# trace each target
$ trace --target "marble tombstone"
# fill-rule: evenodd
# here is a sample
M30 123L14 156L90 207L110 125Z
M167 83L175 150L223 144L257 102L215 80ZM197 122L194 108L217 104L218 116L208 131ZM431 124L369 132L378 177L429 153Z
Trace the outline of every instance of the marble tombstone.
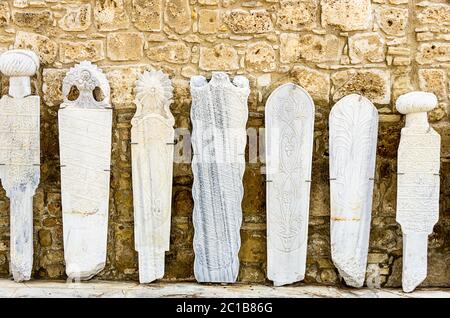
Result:
M309 94L302 88L289 82L277 88L268 98L265 111L266 167L267 250L267 276L277 286L293 283L304 279L306 263L309 211L313 141L314 121L315 110L313 101Z
M242 180L245 167L246 126L248 115L247 100L250 92L248 80L242 76L236 76L232 83L226 73L220 72L214 72L209 83L203 76L193 76L190 81L192 100L191 117L193 126L192 137L193 158L192 165L194 180L192 192L194 201L193 222L195 231L193 245L195 254L194 269L195 278L200 282L216 282L231 283L236 281L239 269L240 229L242 218L241 202L243 197L243 187Z
M402 285L405 292L412 292L427 276L427 255L428 235L432 233L433 229L439 218L439 192L440 180L439 176L440 164L440 136L428 123L427 112L433 110L437 105L437 99L434 94L423 92L410 92L399 97L396 102L396 107L399 112L406 115L405 127L401 131L401 137L398 151L397 184L397 211L396 220L401 226L403 234L403 256Z
M72 279L90 279L104 268L106 259L110 182L111 144L112 124L112 108L109 100L110 96L110 88L106 77L98 67L86 61L72 67L64 79L62 88L64 99L58 114L61 170L61 188L63 221L64 253L67 276Z
M10 201L10 270L16 283L30 279L33 263L33 197L38 186L40 178L40 100L39 96L31 95L30 77L34 76L39 68L39 58L34 52L26 50L10 50L0 55L0 72L9 78L9 93L0 99L0 179Z
M330 195L331 210L330 215L331 249L332 259L334 264L345 281L347 285L355 287L362 287L365 280L369 241L371 219L378 127L378 111L368 99L356 94L351 94L338 101L333 107L329 115Z
M172 102L173 92L171 81L168 76L160 71L145 71L136 82L136 94L135 103L137 107L136 112L132 120L131 139L134 218L135 248L138 253L139 279L140 283L149 283L164 276L165 252L169 250L170 238L173 163L174 141L174 120L169 107Z

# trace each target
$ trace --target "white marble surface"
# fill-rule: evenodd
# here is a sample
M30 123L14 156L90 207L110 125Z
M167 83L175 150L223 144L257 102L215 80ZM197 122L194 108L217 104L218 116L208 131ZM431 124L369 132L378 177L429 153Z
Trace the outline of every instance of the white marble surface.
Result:
M109 202L111 151L112 109L109 100L110 90L105 75L94 65L89 62L82 62L69 70L63 82L63 89L64 101L59 110L59 130L61 173L61 185L65 264L68 277L76 279L90 279L104 268L106 256ZM95 100L93 94L94 88L99 86L105 97L102 101ZM79 97L73 101L67 98L72 87L78 87Z
M169 251L170 239L172 189L174 138L174 131L173 126L175 121L169 107L172 102L173 92L172 84L168 76L160 71L149 72L145 71L136 82L136 97L135 102L137 109L132 121L131 138L134 218L135 249L138 253L139 267L139 279L141 283L149 283L164 276L165 251Z
M205 297L242 299L249 298L275 298L279 297L292 298L410 298L450 298L450 290L433 288L419 289L412 293L406 294L399 289L370 289L366 288L356 289L309 285L293 286L286 286L282 288L278 288L262 285L237 284L225 286L221 285L206 285L189 282L181 283L174 283L162 282L149 285L142 285L132 282L118 282L93 280L81 283L67 283L63 281L56 281L34 280L21 284L16 284L8 280L0 279L0 298L37 298L127 298L201 298Z
M39 67L39 60L35 52L24 50L11 50L0 55L0 72L10 78L9 93L0 99L0 179L10 201L10 251L11 255L10 264L10 270L15 281L19 282L30 279L33 263L33 197L39 183L40 175L40 96L31 96L30 77L34 75Z
M306 263L308 228L310 195L314 121L315 110L313 101L309 94L302 88L289 82L275 89L267 100L265 111L266 167L267 237L267 276L277 286L293 283L304 279Z
M331 208L330 219L331 245L332 259L340 274L344 279L347 285L355 287L362 287L365 280L370 231L377 142L378 128L378 111L368 99L356 94L351 94L338 101L333 107L330 113L329 123L330 185L330 202Z
M191 116L193 129L192 134L193 159L192 164L194 179L192 192L194 201L193 221L195 232L193 245L195 254L194 273L198 282L218 282L231 283L236 281L239 269L240 228L242 220L242 210L241 203L243 195L243 188L242 179L245 167L246 125L248 114L247 100L250 92L248 80L242 76L236 76L232 83L227 74L220 72L214 72L210 83L203 76L195 76L190 80L192 100Z
M427 255L428 235L432 233L433 229L439 218L439 193L440 179L439 175L440 165L440 135L428 124L427 112L437 107L437 99L434 94L423 92L411 92L397 98L396 107L399 112L406 115L405 127L401 131L401 137L398 151L397 182L397 211L396 220L401 226L403 234L403 262L402 279L403 291L412 292L427 276Z

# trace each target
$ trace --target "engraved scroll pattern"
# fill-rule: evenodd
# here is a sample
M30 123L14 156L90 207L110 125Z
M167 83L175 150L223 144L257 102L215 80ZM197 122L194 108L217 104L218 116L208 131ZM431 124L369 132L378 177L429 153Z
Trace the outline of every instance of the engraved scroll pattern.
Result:
M39 183L40 167L39 169L40 155L40 142L39 138L40 132L39 101L39 97L35 96L27 97L23 99L12 98L8 96L3 96L0 102L0 178L9 198L14 192L25 192L25 188L29 188L32 197Z
M195 275L198 281L215 282L234 282L237 277L239 266L238 252L240 245L240 227L242 219L242 212L241 203L243 195L242 179L245 167L245 159L244 155L246 140L246 132L245 127L248 115L247 100L249 93L248 80L242 77L235 77L233 86L225 73L215 73L209 84L202 78L202 87L193 87L191 79L192 105L191 115L193 126L192 143L194 154L192 165L194 176L193 193L194 203L193 219L195 231L194 240L195 261L194 266Z
M440 137L432 128L428 133L422 134L415 134L412 132L408 132L408 128L403 128L398 155L398 174L397 215L397 221L401 224L403 232L423 233L430 234L439 217L439 189L440 183L439 178L440 156Z

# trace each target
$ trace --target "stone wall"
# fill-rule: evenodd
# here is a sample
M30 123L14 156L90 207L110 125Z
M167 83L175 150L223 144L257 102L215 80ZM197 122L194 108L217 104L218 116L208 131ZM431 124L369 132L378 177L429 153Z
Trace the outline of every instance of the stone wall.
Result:
M442 137L442 147L440 220L429 240L429 274L424 286L450 286L450 129L448 107L450 64L450 6L446 0L264 0L248 1L226 0L9 0L0 2L0 51L15 47L35 50L41 58L42 68L33 81L34 90L42 97L41 123L42 173L41 184L35 197L34 225L35 235L34 278L64 278L57 113L61 100L61 83L65 73L76 62L87 59L97 63L106 73L111 85L114 110L113 157L107 266L99 276L103 279L137 280L137 255L134 250L130 152L130 120L134 113L134 82L140 71L153 67L169 72L175 87L175 101L172 107L177 127L190 128L190 97L188 83L190 76L198 74L210 75L210 71L223 70L233 74L244 74L250 78L252 91L249 101L250 116L247 127L263 127L265 101L273 89L284 82L293 81L307 89L316 103L316 118L306 283L340 285L340 280L330 258L327 116L334 102L349 93L357 92L366 96L376 104L380 114L378 150L368 271L369 282L386 286L399 286L401 282L402 240L400 226L395 222L396 198L396 156L403 119L395 110L394 102L400 94L416 89L432 91L439 97L440 107L429 116ZM265 187L261 159L247 164L244 183L242 239L240 281L266 283ZM171 247L166 258L166 280L193 280L192 174L189 163L175 164L174 173ZM9 203L2 189L0 193L0 275L8 277L9 241ZM7 80L3 78L0 86L2 94L7 91Z

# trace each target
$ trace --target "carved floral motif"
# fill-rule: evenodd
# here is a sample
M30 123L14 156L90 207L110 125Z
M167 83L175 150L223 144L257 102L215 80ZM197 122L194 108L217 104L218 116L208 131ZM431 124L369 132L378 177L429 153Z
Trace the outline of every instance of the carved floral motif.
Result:
M274 281L275 286L287 284L302 280L305 274L308 225L309 214L310 188L314 118L314 104L308 93L302 88L290 82L279 87L270 95L266 105L266 158L267 198L268 278Z

